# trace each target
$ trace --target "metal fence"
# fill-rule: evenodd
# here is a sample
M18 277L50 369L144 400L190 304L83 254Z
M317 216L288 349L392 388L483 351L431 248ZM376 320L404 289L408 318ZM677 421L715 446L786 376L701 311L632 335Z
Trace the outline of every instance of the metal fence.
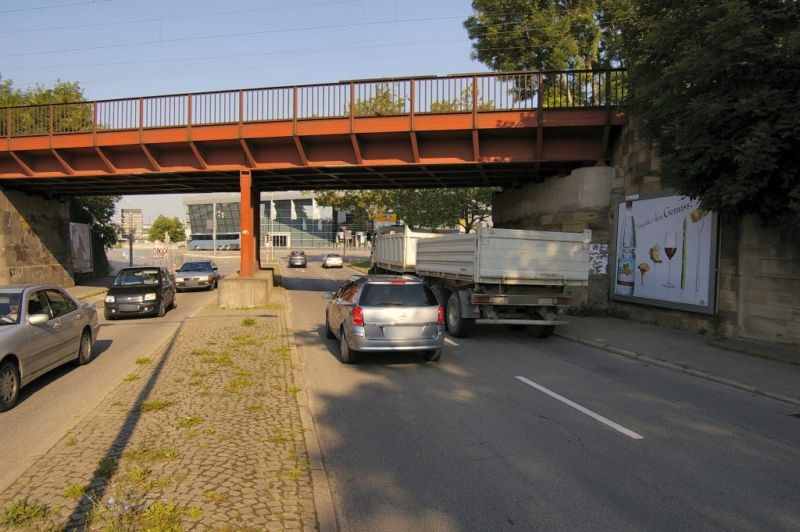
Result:
M374 79L288 87L264 88L46 105L9 107L0 110L0 136L12 137L179 127L203 125L341 118L447 113L475 113L496 111L583 108L595 108L622 105L625 99L627 71L622 70L578 71L471 74L436 77Z

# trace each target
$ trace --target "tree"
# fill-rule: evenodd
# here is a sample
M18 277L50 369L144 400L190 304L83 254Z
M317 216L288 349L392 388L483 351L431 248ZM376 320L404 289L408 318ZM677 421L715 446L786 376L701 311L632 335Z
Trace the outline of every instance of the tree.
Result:
M344 191L339 192L321 191L314 194L318 203L354 213L357 224L363 224L378 212L392 211L408 225L433 229L450 228L461 226L467 231L473 230L479 221L487 219L491 213L492 188L440 188L438 189L415 189Z
M463 23L473 44L473 56L495 71L589 69L614 67L623 65L621 24L628 22L635 14L632 0L574 0L567 2L560 0L473 0L472 5L475 13Z
M152 224L148 234L148 240L153 241L165 241L168 234L170 242L181 242L185 240L185 234L184 227L180 220L176 217L167 217L163 215L159 215Z
M79 196L74 198L74 202L85 214L89 218L89 222L92 232L105 248L109 248L115 245L117 241L117 233L111 219L115 212L115 203L120 200L122 196Z
M604 69L625 66L622 25L630 24L635 15L634 0L510 0L473 0L472 5L475 13L463 23L473 44L472 57L482 62L494 71L507 72L526 70L551 71ZM543 104L554 106L572 105L577 102L600 104L605 93L604 78L562 74L543 75L541 87L536 86L538 79L525 83L515 78L510 78L515 87L511 94L518 100L524 100L539 91ZM612 84L619 84L621 80L612 78Z
M388 116L401 114L405 112L406 99L395 95L388 83L382 83L375 86L374 93L372 97L364 99L357 99L354 103L354 115L359 117L366 116ZM345 113L349 115L349 106Z
M709 0L678 4L664 0L642 0L639 4L639 19L628 30L631 45L628 52L631 58L629 115L647 140L654 142L661 156L661 173L664 184L687 196L700 199L706 208L734 216L755 212L770 221L800 227L800 170L796 162L800 149L800 3L777 0Z
M467 232L474 230L479 222L487 219L491 214L492 194L495 189L489 188L472 187L465 188L411 189L402 189L393 191L390 202L391 207L398 216L408 225L433 229L451 228L460 226Z

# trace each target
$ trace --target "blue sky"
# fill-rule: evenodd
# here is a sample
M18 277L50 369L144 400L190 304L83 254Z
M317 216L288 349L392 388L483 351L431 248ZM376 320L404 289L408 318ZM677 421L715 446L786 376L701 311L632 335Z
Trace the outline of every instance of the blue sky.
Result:
M470 0L229 0L225 2L206 0L0 0L0 76L12 79L16 87L28 87L39 83L50 86L59 80L79 82L89 100L217 90L331 82L338 80L487 71L486 66L470 59L470 44L462 21L472 13ZM180 195L163 197L127 196L117 207L141 207L146 221L160 214L183 217Z

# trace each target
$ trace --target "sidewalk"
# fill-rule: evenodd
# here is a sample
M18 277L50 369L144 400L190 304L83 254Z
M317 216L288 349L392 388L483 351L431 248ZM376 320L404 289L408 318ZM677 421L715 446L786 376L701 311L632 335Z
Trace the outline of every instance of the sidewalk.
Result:
M212 305L197 309L162 346L152 353L143 353L108 397L0 494L0 526L16 529L171 530L192 528L222 530L331 530L333 521L330 496L291 329L286 322L285 293L276 289L272 302L263 308L227 311ZM106 286L103 280L68 289L73 295L99 302Z
M611 317L589 317L567 316L570 324L556 329L555 335L608 351L623 356L717 382L800 406L800 347L730 340L714 340L711 336L670 329Z

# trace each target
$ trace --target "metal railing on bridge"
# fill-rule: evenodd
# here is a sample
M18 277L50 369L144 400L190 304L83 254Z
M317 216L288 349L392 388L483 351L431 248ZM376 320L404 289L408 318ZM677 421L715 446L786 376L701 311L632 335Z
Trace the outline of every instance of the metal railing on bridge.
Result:
M0 136L11 137L50 135L262 122L446 113L474 113L500 111L534 111L547 109L594 108L620 106L625 101L627 70L612 69L550 72L519 72L357 80L334 83L182 94L71 103L8 107L0 110Z

